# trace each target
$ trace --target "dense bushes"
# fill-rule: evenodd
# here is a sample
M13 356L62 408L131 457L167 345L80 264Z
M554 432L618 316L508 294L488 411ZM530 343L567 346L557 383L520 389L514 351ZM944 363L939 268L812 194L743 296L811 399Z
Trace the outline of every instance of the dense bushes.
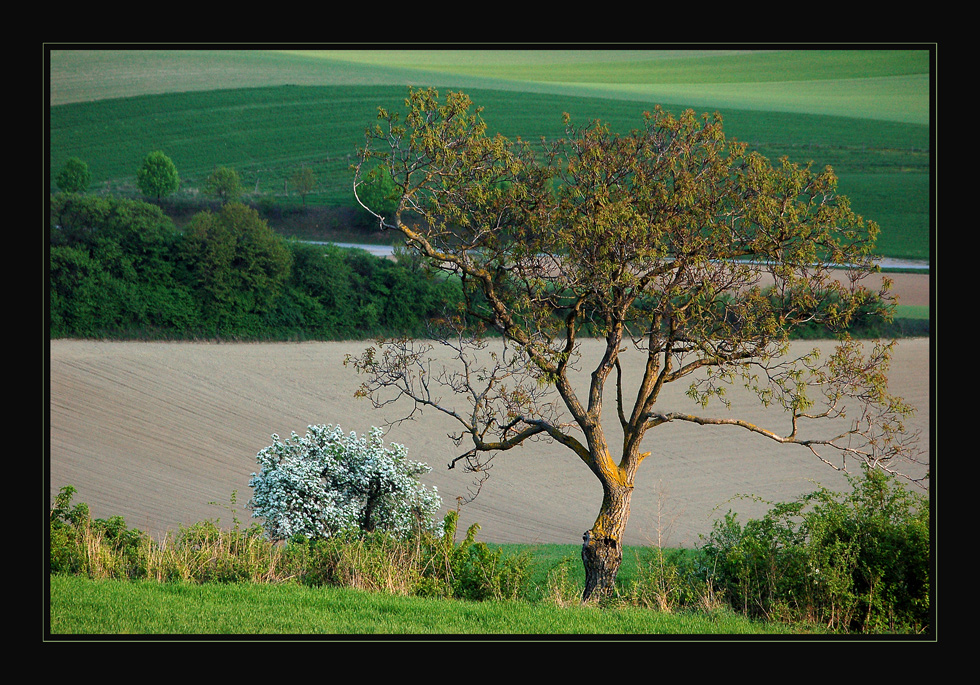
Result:
M233 202L217 210L199 212L181 232L158 207L144 202L85 195L58 194L52 197L49 266L50 336L55 337L211 338L248 339L351 339L383 334L424 334L429 318L441 317L461 299L457 283L432 278L402 263L376 258L363 251L285 241L276 236L255 210Z
M156 329L173 330L193 328L195 321L191 290L175 278L175 261L170 257L178 236L169 220L158 207L141 202L80 195L57 195L51 201L51 244L49 256L49 290L51 335L56 336L94 337L108 332L124 333L136 328L148 331Z
M822 488L793 502L776 504L763 519L747 521L743 527L731 512L717 524L701 552L702 574L733 608L752 616L774 620L804 621L827 625L830 629L857 632L919 632L930 628L930 560L929 507L924 497L911 493L879 471L868 471L845 496Z
M927 633L933 630L930 605L931 569L927 502L876 471L855 482L853 491L843 494L821 489L792 502L775 505L765 517L740 524L732 514L719 521L702 547L686 550L638 549L636 563L620 576L617 596L606 601L614 606L626 604L666 612L735 612L763 620L800 624L807 631L878 633ZM419 530L409 537L354 530L333 537L312 539L300 534L279 543L272 542L259 524L243 529L236 520L230 530L211 520L177 530L158 543L136 529L128 530L121 516L92 520L87 505L71 505L75 489L69 486L60 491L50 515L50 572L104 578L194 582L295 582L311 586L337 586L407 595L475 600L520 599L575 605L581 601L580 566L573 555L546 569L547 579L539 586L531 580L539 575L530 551L511 554L475 539L480 526L471 526L462 541L457 542L457 514L449 511L438 534Z
M119 578L130 577L139 566L139 550L145 535L137 529L127 529L123 518L118 516L107 519L92 519L87 504L71 505L76 489L67 485L59 493L50 514L49 545L49 572L54 573L81 574L92 577Z
M181 232L158 206L141 201L90 195L59 193L50 202L49 315L51 337L170 339L218 338L252 340L338 340L390 335L427 335L429 321L455 311L462 298L461 283L435 276L413 265L410 259L381 260L363 251L283 240L272 231L259 212L233 201L213 211L203 209L192 216ZM888 323L873 303L859 312L850 330L855 337L928 335L928 321L902 320ZM796 331L800 337L826 337L829 332L821 327Z
M291 271L292 256L285 242L276 236L256 211L237 203L224 204L217 212L204 211L196 215L185 228L177 247L177 260L186 274L185 280L196 295L202 317L217 330L247 330L261 327L263 321L282 291Z

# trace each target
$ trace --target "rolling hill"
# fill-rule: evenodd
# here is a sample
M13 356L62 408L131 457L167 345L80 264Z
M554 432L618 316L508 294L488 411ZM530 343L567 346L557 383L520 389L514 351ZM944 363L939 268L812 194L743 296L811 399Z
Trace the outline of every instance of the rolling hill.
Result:
M851 50L463 49L358 50L226 49L177 50L137 49L74 50L54 47L47 53L49 81L49 179L70 155L85 159L93 173L92 190L133 193L136 169L146 152L160 148L173 159L181 173L183 193L194 196L202 180L217 166L234 166L256 199L289 203L288 178L300 166L312 166L320 183L313 204L351 205L349 162L379 106L398 107L410 86L462 90L480 107L491 131L531 140L562 135L561 114L568 111L580 123L599 117L621 131L638 125L643 111L658 103L675 110L721 111L729 134L769 157L832 166L841 178L840 191L851 198L855 210L883 226L882 256L917 259L929 258L932 139L930 125L931 52L927 49Z

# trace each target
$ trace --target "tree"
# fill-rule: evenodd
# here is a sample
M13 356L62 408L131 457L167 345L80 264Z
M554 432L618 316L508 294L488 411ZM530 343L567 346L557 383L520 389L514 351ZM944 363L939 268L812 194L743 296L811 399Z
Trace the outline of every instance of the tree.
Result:
M69 157L56 177L56 184L63 191L67 193L77 193L85 191L90 184L91 176L89 169L86 163L77 157Z
M203 188L203 192L209 196L215 197L222 202L227 202L237 200L241 195L243 191L239 175L234 169L227 167L221 166L209 175L205 181Z
M156 151L148 153L137 173L137 184L141 192L146 196L159 200L175 192L179 188L180 180L176 167L170 158L161 151Z
M241 314L266 312L281 291L290 275L292 263L292 254L282 240L254 210L236 202L229 202L216 212L205 211L194 216L185 228L180 247L180 253L194 287L201 294L203 308L207 316L220 323L231 322Z
M469 440L468 449L450 463L483 473L493 456L538 438L553 440L575 453L600 482L604 496L594 526L584 534L585 600L609 593L617 576L637 468L653 454L642 445L650 432L670 422L737 426L781 443L798 445L838 469L852 458L889 471L904 458L915 458L914 437L905 435L904 420L911 408L887 391L885 372L893 342L875 342L869 352L845 334L851 315L861 306L890 304L887 281L875 292L861 282L876 269L872 251L878 227L853 213L846 198L837 194L835 174L782 160L777 166L724 135L720 116L673 115L659 108L644 115L642 127L620 136L598 121L577 128L565 114L566 137L534 148L525 141L487 135L485 123L464 94L449 93L443 101L432 89L410 91L404 118L381 109L360 153L353 188L363 206L365 173L379 163L388 169L398 189L397 207L386 215L367 205L382 229L398 231L432 268L453 274L463 282L467 305L438 342L451 347L459 371L430 372L432 343L386 339L347 361L367 377L358 393L379 405L407 397L414 411L435 408L461 424L455 441ZM690 382L689 395L703 404L725 399L725 386L739 381L757 392L760 401L786 410L789 429L783 433L742 420L660 410L656 403L667 383ZM787 341L796 326L821 322L839 334L837 351L822 364L816 353L790 360ZM588 335L604 341L603 354L587 376L579 367L581 338ZM603 418L607 382L623 437L616 455ZM645 371L640 379L623 378L621 357L642 354ZM804 437L800 424L823 419L832 432L822 437ZM498 333L502 352L489 354L479 326ZM857 416L847 428L836 421L849 403ZM830 276L834 264L847 265L848 282Z
M305 205L306 196L312 192L316 186L316 178L312 170L306 166L294 172L291 177L291 181L295 190L301 196L303 204Z
M364 205L373 209L372 214L388 215L394 212L401 194L395 184L388 169L383 166L378 166L363 175L363 182L359 190L360 197Z
M431 469L423 463L409 460L405 446L393 443L385 447L382 430L373 428L369 440L352 433L345 435L339 426L314 425L303 438L295 433L285 442L273 434L273 444L256 455L262 471L253 474L250 483L254 493L248 504L255 517L266 519L264 525L271 538L280 541L299 534L315 540L348 531L384 531L403 536L419 530L435 533L440 529L432 518L441 506L441 499L417 480Z

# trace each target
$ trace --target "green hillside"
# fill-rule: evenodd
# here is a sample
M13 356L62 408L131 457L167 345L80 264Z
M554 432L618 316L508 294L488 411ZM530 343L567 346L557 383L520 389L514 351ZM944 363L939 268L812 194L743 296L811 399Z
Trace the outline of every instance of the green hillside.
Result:
M331 50L307 52L260 50L152 50L56 51L50 52L50 178L70 155L84 159L92 172L92 190L134 193L136 168L147 151L160 149L173 159L181 174L183 193L193 195L205 176L220 164L236 168L254 197L277 202L292 202L286 179L301 166L313 167L320 185L310 203L337 206L351 205L349 162L379 106L398 107L410 85L466 91L480 107L491 130L531 140L561 135L561 113L567 111L579 122L601 117L620 131L639 125L643 111L658 102L673 110L721 111L729 134L774 159L786 154L795 161L834 166L856 211L882 224L881 252L886 256L925 259L929 253L929 53L924 50L879 51L477 50Z

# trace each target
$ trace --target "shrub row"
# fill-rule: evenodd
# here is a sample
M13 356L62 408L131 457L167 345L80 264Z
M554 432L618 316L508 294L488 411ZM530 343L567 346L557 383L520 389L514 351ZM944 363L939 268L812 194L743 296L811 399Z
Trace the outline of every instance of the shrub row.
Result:
M404 262L379 259L363 251L289 241L278 238L256 211L236 202L196 214L181 231L158 207L141 201L73 194L52 196L49 265L50 336L54 337L280 339L352 339L384 334L418 335L425 332L428 321L455 309L462 296L458 283L430 276Z
M833 630L845 632L924 632L931 626L930 612L931 564L928 501L922 496L909 491L878 470L869 470L861 480L852 481L853 489L844 495L822 488L790 502L774 505L763 518L741 524L731 512L715 524L714 529L699 555L700 573L732 607L752 617L822 624Z
M137 200L61 192L51 197L51 244L49 254L49 320L51 337L159 339L334 340L400 335L427 335L429 322L456 311L463 298L460 282L434 276L407 257L396 261L379 259L364 251L285 240L276 235L258 211L235 202L196 212L180 230L158 206ZM928 321L888 321L874 302L858 315L849 332L856 337L928 335ZM800 337L827 337L828 330L797 330Z

